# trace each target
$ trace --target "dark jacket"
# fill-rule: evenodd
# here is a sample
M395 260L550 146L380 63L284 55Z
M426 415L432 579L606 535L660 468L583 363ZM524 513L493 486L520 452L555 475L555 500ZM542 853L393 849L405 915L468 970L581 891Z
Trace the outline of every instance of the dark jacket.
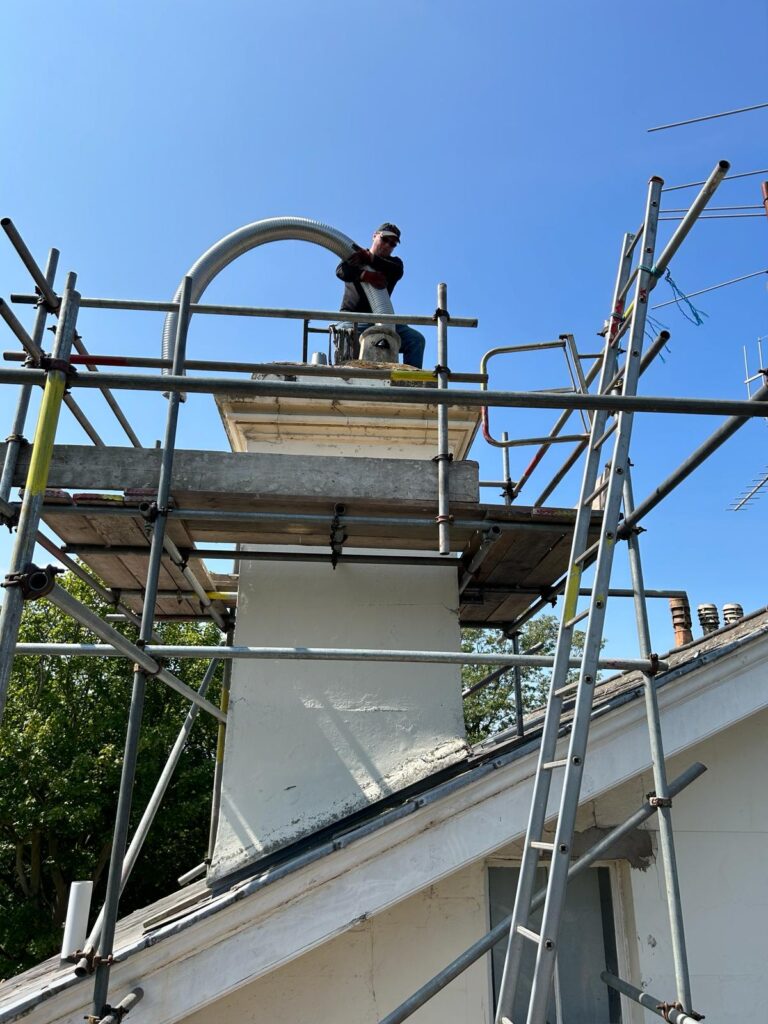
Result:
M339 263L336 270L336 276L345 283L343 298L340 309L343 311L371 313L371 306L360 284L360 276L363 270L371 269L384 273L387 283L387 291L391 295L396 284L403 275L404 271L403 261L396 257L387 258L373 255L368 266L343 260Z

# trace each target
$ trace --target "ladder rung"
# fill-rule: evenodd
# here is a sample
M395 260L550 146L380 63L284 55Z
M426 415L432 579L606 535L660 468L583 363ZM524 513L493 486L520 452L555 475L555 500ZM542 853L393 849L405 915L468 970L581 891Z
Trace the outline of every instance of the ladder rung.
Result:
M591 549L587 549L573 558L573 565L577 565L584 561L591 552Z
M563 759L547 762L542 764L542 768L550 770L557 768L565 767L569 763L567 758Z
M595 489L583 502L584 507L591 506L594 500L607 489L609 482L607 478L595 488Z
M537 933L521 925L517 925L517 932L523 937L528 939L536 944L540 944L540 935Z
M589 614L589 609L587 609L575 616L569 620L564 624L566 629L570 628L574 625L586 618Z
M538 841L531 841L529 845L531 848L550 852L554 851L555 847L554 843L550 842Z
M605 431L595 442L592 446L592 451L598 451L616 428L615 423L612 423Z

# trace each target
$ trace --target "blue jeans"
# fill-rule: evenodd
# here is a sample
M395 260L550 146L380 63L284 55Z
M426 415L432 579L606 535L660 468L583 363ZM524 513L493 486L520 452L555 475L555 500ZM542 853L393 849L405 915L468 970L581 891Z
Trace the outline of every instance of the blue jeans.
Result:
M404 363L422 369L425 346L425 338L421 333L407 325L398 325L394 327L400 338L401 344L401 353ZM360 333L373 324L363 323L357 325Z

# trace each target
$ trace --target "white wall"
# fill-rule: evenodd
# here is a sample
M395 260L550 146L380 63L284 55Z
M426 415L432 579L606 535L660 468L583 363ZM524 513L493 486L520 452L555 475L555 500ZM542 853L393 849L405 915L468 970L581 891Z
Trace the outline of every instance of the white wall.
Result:
M761 712L691 750L684 761L672 761L671 776L696 759L708 765L708 773L674 801L673 820L680 873L694 1008L719 1024L768 1020L765 989L768 958L768 791L765 784L768 777L768 713ZM659 861L646 872L631 871L632 889L637 929L637 946L643 983L648 991L664 999L672 999L675 991L661 868Z
M482 862L460 872L382 914L361 923L339 937L187 1018L184 1024L274 1024L290 1021L308 1021L338 1024L374 1024L487 930L486 873ZM416 1024L483 1024L490 1021L488 971L481 960L410 1018Z

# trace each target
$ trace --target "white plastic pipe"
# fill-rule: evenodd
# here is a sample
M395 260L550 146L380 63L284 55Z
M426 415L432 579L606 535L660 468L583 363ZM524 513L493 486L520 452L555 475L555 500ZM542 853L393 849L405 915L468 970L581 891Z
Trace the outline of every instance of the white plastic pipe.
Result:
M77 951L82 950L86 938L93 886L93 881L76 881L71 884L60 957L64 961Z

